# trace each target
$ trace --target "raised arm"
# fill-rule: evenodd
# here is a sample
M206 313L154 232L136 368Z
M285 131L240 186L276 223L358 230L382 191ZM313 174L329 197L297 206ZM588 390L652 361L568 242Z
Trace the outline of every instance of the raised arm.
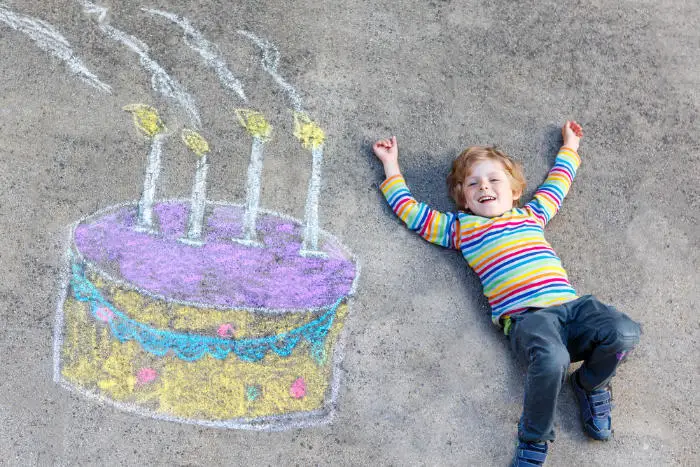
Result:
M558 152L554 165L550 170L546 179L536 192L533 199L524 207L533 213L542 226L546 225L549 221L559 210L564 199L568 192L580 163L580 158L577 152L582 134L581 127L575 122L567 121L562 128L562 133L564 140L564 144Z
M411 194L400 171L398 160L398 149L395 136L390 139L377 141L373 147L374 153L383 163L386 179L379 187L393 211L409 228L431 243L450 248L457 248L459 225L459 221L455 213L445 213L432 209L424 203L419 203Z

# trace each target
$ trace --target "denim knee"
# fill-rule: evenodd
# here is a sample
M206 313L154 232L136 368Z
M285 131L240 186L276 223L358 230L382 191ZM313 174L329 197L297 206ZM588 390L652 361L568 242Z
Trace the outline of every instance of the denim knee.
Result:
M629 352L639 343L641 332L640 324L634 321L624 314L620 313L620 315L614 322L609 335L609 345L611 349L617 352Z
M532 352L530 360L530 364L537 375L551 377L558 379L563 379L567 372L570 361L570 357L565 348L558 348L556 349L539 349Z

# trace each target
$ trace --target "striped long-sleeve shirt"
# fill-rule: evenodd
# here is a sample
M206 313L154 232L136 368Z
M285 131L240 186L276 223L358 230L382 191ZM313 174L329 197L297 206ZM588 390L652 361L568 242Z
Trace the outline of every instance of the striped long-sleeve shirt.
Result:
M537 190L532 201L521 208L514 208L497 217L487 218L460 211L455 213L442 213L414 200L401 174L385 179L380 188L394 212L408 227L430 242L446 247L458 249L481 280L483 291L492 309L492 322L500 326L500 319L532 307L544 308L574 300L577 296L558 257L544 236L544 227L557 212L570 187L580 162L578 153L562 146L545 181Z

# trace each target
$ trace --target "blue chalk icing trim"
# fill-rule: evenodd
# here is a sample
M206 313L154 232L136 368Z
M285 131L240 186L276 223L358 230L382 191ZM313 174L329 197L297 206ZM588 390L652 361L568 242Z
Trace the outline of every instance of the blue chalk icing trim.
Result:
M245 362L258 362L271 350L281 357L289 356L302 338L311 345L311 355L319 366L326 362L325 339L331 327L342 298L337 300L323 315L308 323L286 332L275 335L249 339L229 339L160 330L131 319L106 300L95 286L85 276L85 269L83 265L73 262L71 266L72 273L70 284L76 300L89 303L92 315L97 319L106 319L113 335L122 343L129 340L136 340L146 352L161 357L172 350L178 358L190 362L198 360L207 354L223 361L231 351ZM110 310L112 315L106 318L98 317L97 311L101 306Z

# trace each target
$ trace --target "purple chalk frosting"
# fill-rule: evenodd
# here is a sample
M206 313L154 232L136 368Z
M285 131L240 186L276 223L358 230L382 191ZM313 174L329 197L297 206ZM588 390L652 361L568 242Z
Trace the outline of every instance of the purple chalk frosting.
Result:
M75 247L81 256L100 270L133 286L169 300L235 308L247 307L277 310L314 308L331 305L350 292L356 273L355 266L339 242L331 236L321 236L319 246L328 256L324 258L304 257L299 254L303 229L299 222L262 212L257 218L257 234L264 247L249 247L231 240L242 236L243 207L238 206L209 204L203 234L204 246L190 246L179 241L186 233L189 205L179 201L157 203L153 212L159 226L157 235L136 231L137 206L123 206L101 216L90 218L77 226L74 233Z

